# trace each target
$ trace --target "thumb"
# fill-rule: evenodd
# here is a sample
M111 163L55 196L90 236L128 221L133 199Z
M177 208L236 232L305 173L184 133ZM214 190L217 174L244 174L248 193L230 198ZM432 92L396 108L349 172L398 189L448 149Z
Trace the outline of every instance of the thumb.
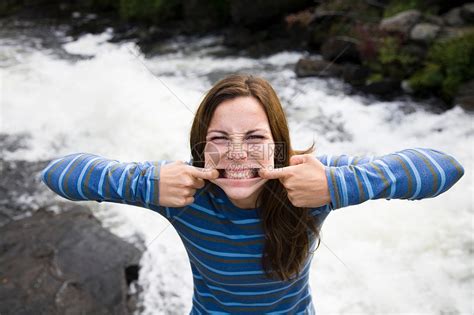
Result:
M308 161L310 157L308 154L304 154L300 155L294 155L290 157L289 165L292 166L300 164L302 164Z
M198 178L210 180L219 178L219 172L217 169L207 168L202 168L193 166L189 166L190 171L193 176Z

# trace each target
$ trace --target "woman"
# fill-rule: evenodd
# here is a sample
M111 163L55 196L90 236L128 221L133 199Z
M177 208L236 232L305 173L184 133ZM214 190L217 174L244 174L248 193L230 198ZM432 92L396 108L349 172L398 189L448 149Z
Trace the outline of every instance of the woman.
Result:
M331 210L358 204L371 199L407 199L412 200L435 197L452 187L464 174L464 169L452 156L436 150L424 148L407 149L380 157L356 157L345 155L333 157L327 155L313 156L314 144L304 152L292 149L286 117L276 94L267 80L249 75L231 75L216 83L208 92L197 110L190 134L190 145L192 157L189 162L167 161L123 163L87 153L72 154L52 161L42 172L42 180L56 193L71 200L92 200L125 203L148 208L159 213L172 223L182 240L187 251L193 275L194 288L192 314L227 313L261 314L266 313L297 314L314 314L314 310L308 281L312 254L319 245L319 233L324 220Z

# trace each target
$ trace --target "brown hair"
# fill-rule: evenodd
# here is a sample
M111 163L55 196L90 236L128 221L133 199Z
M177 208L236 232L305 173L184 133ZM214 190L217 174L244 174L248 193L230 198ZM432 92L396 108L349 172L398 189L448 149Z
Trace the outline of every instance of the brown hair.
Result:
M296 207L289 201L286 190L278 179L267 181L257 199L257 203L260 207L260 213L265 239L264 252L262 258L262 266L267 276L275 279L275 275L282 280L288 280L294 273L298 277L310 252L311 236L308 232L313 232L318 241L318 248L320 243L319 223L316 217L312 216L308 208ZM193 165L199 167L204 167L204 153L207 130L214 112L219 104L226 100L242 96L252 96L264 107L269 123L274 142L282 145L280 154L274 156L274 168L288 166L291 155L309 153L314 151L314 141L311 147L306 150L293 150L291 146L288 125L285 113L275 92L269 82L262 78L251 75L239 74L234 74L221 79L208 91L197 110L190 133L190 143ZM213 183L208 182L212 187Z

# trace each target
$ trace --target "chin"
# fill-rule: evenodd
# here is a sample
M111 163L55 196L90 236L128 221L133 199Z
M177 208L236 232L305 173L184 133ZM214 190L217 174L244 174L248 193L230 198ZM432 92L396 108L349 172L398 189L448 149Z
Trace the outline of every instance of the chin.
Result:
M231 187L221 187L229 198L236 200L244 200L250 198L258 190L254 189L237 188Z
M231 198L235 200L246 199L259 192L267 180L268 179L257 178L250 180L231 180L223 178L219 178L211 181L222 189L230 199Z

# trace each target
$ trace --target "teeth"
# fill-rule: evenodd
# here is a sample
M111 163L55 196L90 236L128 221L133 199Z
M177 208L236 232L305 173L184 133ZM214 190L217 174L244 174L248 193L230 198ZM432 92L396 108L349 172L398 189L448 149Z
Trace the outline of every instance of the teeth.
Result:
M223 175L224 178L239 179L247 179L256 177L257 174L255 170L251 169L247 169L249 170L239 172L233 171L225 171Z

